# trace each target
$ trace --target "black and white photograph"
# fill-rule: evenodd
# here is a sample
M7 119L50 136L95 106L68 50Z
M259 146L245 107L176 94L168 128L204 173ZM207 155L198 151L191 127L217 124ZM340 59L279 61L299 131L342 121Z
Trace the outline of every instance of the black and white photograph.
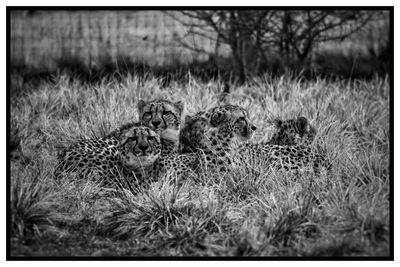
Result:
M40 7L7 6L7 260L64 259L114 260L119 259L137 260L150 259L182 260L223 259L251 260L308 259L326 260L361 259L393 260L393 96L394 6L354 7L252 7Z

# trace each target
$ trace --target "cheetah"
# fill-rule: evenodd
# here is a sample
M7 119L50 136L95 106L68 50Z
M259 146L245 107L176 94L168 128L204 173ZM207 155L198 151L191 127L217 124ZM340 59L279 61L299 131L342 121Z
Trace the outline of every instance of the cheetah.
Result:
M231 141L238 143L245 142L251 139L257 127L249 120L247 111L241 107L227 104L227 105L218 106L206 111L199 112L193 116L186 116L185 121L180 134L181 153L195 153L200 160L204 165L224 171L226 170L225 166L232 163L231 159L229 146L231 145Z
M199 148L207 151L207 146L204 142L204 139L207 129L214 127L221 126L221 133L225 138L225 135L230 136L234 135L241 141L246 141L251 139L256 129L257 129L255 125L250 122L248 114L246 110L238 106L228 104L215 107L207 111L202 111L192 116L187 115L179 136L180 148L180 153L196 152ZM217 145L216 140L210 145ZM220 124L223 122L228 122L223 125Z
M143 126L132 126L121 129L109 136L98 139L91 139L83 140L70 146L59 155L59 163L55 172L55 179L59 178L62 173L71 173L75 172L84 177L96 173L100 174L104 178L115 178L118 174L129 175L133 173L138 177L145 178L147 173L151 173L153 166L161 154L161 140L159 134L147 127Z
M315 128L309 122L306 117L300 117L283 121L279 119L275 119L273 122L276 130L268 142L262 142L263 144L278 145L299 145L310 146L314 140L317 132Z
M326 161L324 157L312 151L311 148L303 145L279 145L267 143L262 144L258 144L246 142L251 138L252 132L257 129L249 120L246 113L239 107L230 105L229 108L220 107L212 109L207 112L201 112L191 117L187 115L185 123L181 131L180 138L182 147L182 151L202 151L205 155L205 161L217 168L224 170L228 166L234 167L249 163L249 158L259 158L266 164L287 170L298 170L308 165L312 165L315 172L324 167L330 169L330 163Z

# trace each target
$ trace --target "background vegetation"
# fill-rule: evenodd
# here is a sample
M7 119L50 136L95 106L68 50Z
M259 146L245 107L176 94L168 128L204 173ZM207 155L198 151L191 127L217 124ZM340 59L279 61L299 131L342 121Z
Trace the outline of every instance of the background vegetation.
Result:
M267 73L281 75L288 71L302 74L310 78L318 76L338 76L346 78L370 78L377 74L385 76L390 68L389 12L384 10L298 10L186 11L69 11L11 11L11 52L13 69L25 72L36 77L40 74L44 76L60 72L73 72L85 80L98 80L111 73L150 73L168 80L180 78L189 71L205 80L218 77L229 83L243 83L249 76Z

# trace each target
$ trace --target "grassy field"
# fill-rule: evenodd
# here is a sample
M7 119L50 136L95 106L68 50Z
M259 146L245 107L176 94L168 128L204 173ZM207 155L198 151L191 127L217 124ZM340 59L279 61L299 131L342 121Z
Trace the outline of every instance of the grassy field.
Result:
M122 124L137 119L136 103L140 99L166 98L172 100L184 100L188 114L216 105L221 88L217 82L202 83L193 79L186 85L172 82L168 88L160 88L158 79L149 78L143 82L132 76L90 85L66 76L55 76L55 83L41 82L36 90L24 90L31 87L17 74L12 74L11 94L11 175L10 179L11 231L11 256L388 256L390 248L389 205L390 184L389 179L389 80L377 77L370 80L336 80L318 79L310 81L288 76L255 79L254 84L233 88L228 100L248 109L252 120L259 130L252 142L269 139L271 129L267 121L274 117L286 119L301 115L309 118L318 131L314 148L324 153L334 165L332 173L316 175L307 170L297 175L271 169L267 166L252 166L262 171L258 174L250 174L244 171L236 171L223 176L205 171L198 177L202 184L190 179L178 189L167 182L175 177L162 177L147 188L140 188L137 195L127 190L117 196L109 189L100 187L96 182L71 177L56 183L51 175L56 165L57 150L80 139L100 136ZM17 95L12 92L24 92Z

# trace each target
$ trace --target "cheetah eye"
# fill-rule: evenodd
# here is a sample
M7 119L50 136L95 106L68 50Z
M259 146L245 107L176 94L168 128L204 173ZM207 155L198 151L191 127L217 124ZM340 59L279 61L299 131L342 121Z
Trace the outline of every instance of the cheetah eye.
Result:
M137 138L135 137L130 137L123 139L120 141L120 145L124 146L127 145L133 145L137 142Z
M239 120L238 118L236 122L238 123L242 123L242 124L246 122L245 118L244 117L240 117Z
M135 136L133 137L131 137L127 138L127 141L133 142L137 142L137 137Z
M169 115L173 115L173 112L169 111L164 111L163 114L164 116Z
M143 117L152 117L152 116L151 112L145 112L143 115Z

